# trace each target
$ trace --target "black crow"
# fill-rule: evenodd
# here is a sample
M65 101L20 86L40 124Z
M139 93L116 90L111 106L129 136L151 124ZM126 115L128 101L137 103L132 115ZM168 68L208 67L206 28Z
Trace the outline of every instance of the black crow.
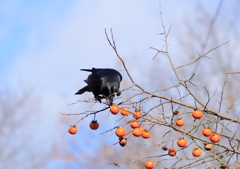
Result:
M99 68L93 68L91 69L79 69L83 71L87 71L91 72L91 73L86 80L84 80L87 84L87 86L86 86L81 89L76 93L74 94L82 94L87 91L90 92L92 92L96 100L98 100L101 104L101 99L106 97L108 99L106 99L110 106L111 104L112 106L113 99L116 93L118 97L121 93L119 90L120 84L121 80L122 82L122 77L120 73L117 71L113 69L105 68L107 69Z

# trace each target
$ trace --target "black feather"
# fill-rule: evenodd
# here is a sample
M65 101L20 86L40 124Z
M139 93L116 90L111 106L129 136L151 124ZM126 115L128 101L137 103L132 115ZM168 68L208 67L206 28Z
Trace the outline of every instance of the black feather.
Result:
M101 99L105 97L110 106L111 104L112 106L113 99L115 96L115 94L116 92L118 97L121 94L119 90L120 86L120 82L122 81L122 77L120 73L117 71L116 70L107 68L108 69L98 68L94 68L90 69L81 69L79 70L86 71L91 72L91 73L86 80L84 80L87 84L88 85L79 90L76 94L82 94L87 91L90 92L92 92L95 98L101 102ZM98 96L101 95L103 96Z

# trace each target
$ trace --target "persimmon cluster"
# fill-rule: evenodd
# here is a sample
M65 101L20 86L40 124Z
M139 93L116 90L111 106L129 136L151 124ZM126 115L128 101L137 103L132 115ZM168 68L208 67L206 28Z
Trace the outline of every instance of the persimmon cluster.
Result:
M209 138L211 142L215 143L219 142L221 138L219 134L215 133L213 133L211 129L208 127L207 127L202 130L202 135ZM195 119L200 119L204 116L203 115L202 111L195 109L192 113L192 117ZM177 145L180 147L185 147L187 144L187 140L183 138L181 138L177 141ZM195 148L192 152L192 155L196 157L202 156L201 155L201 150L199 148ZM182 118L178 118L176 121L176 125L180 127L184 125L184 119ZM212 145L209 143L205 143L204 149L208 151L210 151L212 149ZM170 150L169 148L168 154L171 156L175 156L176 154L176 149L172 148ZM177 115L179 113L177 110L172 113L175 115Z
M147 129L142 128L140 124L137 120L141 118L142 116L142 112L139 110L133 111L135 112L130 112L129 108L125 107L120 109L117 105L112 105L110 108L110 112L115 115L119 113L119 110L123 116L128 116L126 115L132 114L135 120L131 121L130 123L131 129L132 127L131 135L138 137L142 136L142 138L146 139L150 138L151 134ZM126 132L124 128L120 127L118 127L115 132L116 136L120 137L119 138L119 143L121 146L125 146L127 143ZM155 165L153 161L149 160L145 162L145 166L147 169L151 169L154 168Z
M110 106L110 112L114 115L118 114L120 111L121 115L126 116L132 114L134 120L133 120L129 123L132 130L133 131L129 132L128 136L126 136L127 134L126 130L122 127L118 127L115 131L116 136L119 138L119 144L123 147L127 145L127 138L131 135L135 136L136 137L140 137L140 136L145 139L147 139L151 137L151 132L146 129L144 129L141 125L138 120L142 117L142 113L140 110L136 110L133 112L130 111L128 107L125 107L121 108L117 105L114 105ZM221 138L219 134L215 133L213 133L211 129L209 127L205 127L202 131L202 135L205 137L209 137L210 141L214 143L215 143L219 142ZM192 117L195 119L200 119L204 116L203 115L202 111L195 109L192 113ZM171 148L169 149L165 146L164 145L163 150L168 150L168 155L173 157L177 154L177 150L175 148ZM177 144L180 147L186 147L188 143L186 139L182 137L178 139ZM96 130L99 128L99 124L96 120L92 120L89 126L92 130ZM197 148L193 148L192 155L195 157L200 157L202 153L201 149ZM145 167L148 169L152 169L155 165L153 161L149 160L148 159L145 163ZM75 124L67 129L70 134L76 134L78 130ZM180 118L177 119L175 124L179 127L185 126L184 125L184 119L180 117ZM204 148L206 151L210 151L212 148L212 144L210 143L205 143ZM179 113L177 110L172 113L176 115Z

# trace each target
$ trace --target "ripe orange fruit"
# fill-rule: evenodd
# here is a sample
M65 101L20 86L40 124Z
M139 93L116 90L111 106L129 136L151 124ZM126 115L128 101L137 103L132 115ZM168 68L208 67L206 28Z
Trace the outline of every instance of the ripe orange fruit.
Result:
M94 130L98 129L99 125L99 123L95 120L94 122L94 120L90 123L89 127L93 130Z
M212 133L211 129L209 128L205 128L202 130L202 134L207 137L209 137Z
M147 130L145 129L142 133L142 137L146 139L150 137L151 135L151 133Z
M136 128L132 130L132 134L137 137L141 136L143 131L139 128Z
M130 112L129 108L126 107L121 109L121 114L124 116L126 116L130 114Z
M210 151L212 148L212 144L208 143L205 143L204 149L208 151Z
M210 140L215 143L219 142L220 140L220 135L218 134L213 134L210 136Z
M133 113L133 117L136 119L140 119L142 115L142 112L140 111L136 111Z
M118 106L117 105L113 105L111 106L110 107L110 112L115 115L118 114L119 110L120 110Z
M178 126L183 126L184 124L184 120L182 118L178 118L180 119L177 119L176 124Z
M150 160L149 160L145 162L145 165L146 169L150 169L154 168L154 162Z
M203 115L202 111L201 111L197 109L196 109L192 112L192 116L196 119L200 119Z
M185 147L187 144L187 140L183 138L180 138L177 142L178 146L181 147Z
M139 128L140 126L140 124L136 121L132 121L130 124L132 128Z
M78 129L77 129L76 125L72 125L74 126L70 126L68 129L68 132L73 135L77 133Z
M200 149L199 148L195 148L192 153L193 156L197 157L201 156L201 152L202 153Z
M172 148L170 150L169 148L168 154L171 156L175 156L176 154L176 149Z
M124 128L119 127L119 128L116 129L115 133L118 137L122 137L125 136L126 133Z

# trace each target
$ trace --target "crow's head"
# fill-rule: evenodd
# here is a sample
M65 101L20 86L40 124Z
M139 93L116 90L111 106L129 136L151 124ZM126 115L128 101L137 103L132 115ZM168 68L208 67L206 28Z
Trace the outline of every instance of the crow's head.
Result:
M112 94L107 97L107 102L109 106L113 105L113 101L114 95L112 95Z
M108 101L109 105L112 105L113 101L113 99L115 96L115 92L119 91L118 90L118 86L116 85L111 85L113 86L109 85L107 85L103 87L101 93L102 93L104 98L104 95L107 99L107 103Z

